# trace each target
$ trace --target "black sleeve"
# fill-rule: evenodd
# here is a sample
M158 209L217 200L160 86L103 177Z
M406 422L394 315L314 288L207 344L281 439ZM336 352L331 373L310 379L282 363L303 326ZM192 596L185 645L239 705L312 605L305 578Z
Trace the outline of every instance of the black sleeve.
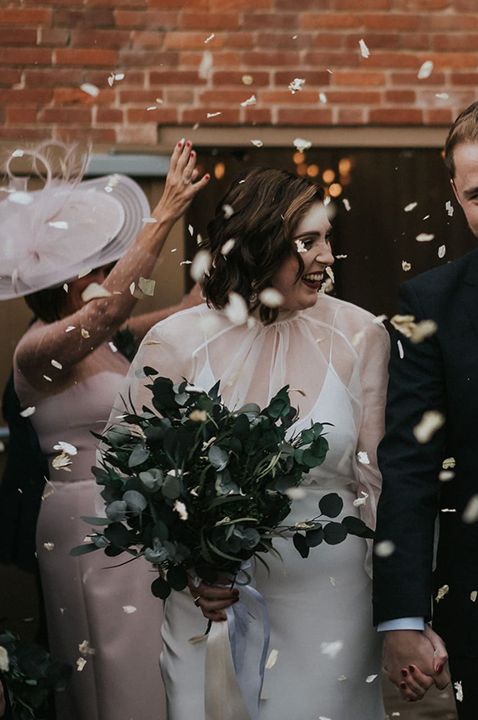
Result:
M382 492L378 507L376 543L386 540L393 542L394 552L385 558L374 555L374 624L402 617L423 616L428 620L431 614L432 570L435 520L438 512L439 482L438 478L445 449L446 423L425 444L418 443L412 430L420 421L426 411L435 410L445 415L445 382L443 362L437 334L416 345L399 333L393 332L386 414L386 429L384 438L379 447L378 460L383 479ZM413 286L407 284L401 287L400 313L415 316L416 320L426 319Z

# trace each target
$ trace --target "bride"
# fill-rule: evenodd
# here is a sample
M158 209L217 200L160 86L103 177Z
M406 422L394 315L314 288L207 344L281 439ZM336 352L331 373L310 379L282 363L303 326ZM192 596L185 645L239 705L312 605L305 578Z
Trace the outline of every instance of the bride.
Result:
M177 383L184 378L208 390L220 379L222 399L231 409L250 401L264 406L281 387L288 384L300 416L293 429L300 430L314 421L327 422L330 449L324 463L304 478L302 491L292 505L291 523L317 515L317 501L325 494L336 490L344 500L343 515L357 515L373 526L380 481L375 451L382 434L389 340L383 325L363 309L319 292L334 258L331 247L331 229L320 187L280 170L256 168L231 185L210 224L204 248L209 253L210 267L203 280L205 304L183 311L157 324L146 336L130 371L123 397L130 395L134 406L139 409L151 399L140 370L148 364ZM372 627L371 596L367 541L351 536L344 544L320 546L304 561L287 538L275 543L283 560L269 559L270 573L256 566L254 583L266 601L271 621L271 643L277 661L266 671L259 715L260 720L351 720L384 720L381 692L379 637ZM237 600L240 591L203 583L192 591L174 592L165 602L161 667L166 688L169 720L204 720L205 643L190 643L189 639L204 632L204 617L221 623L226 617L224 609ZM118 401L112 416L122 412ZM236 311L247 306L249 315ZM237 718L232 709L226 717Z

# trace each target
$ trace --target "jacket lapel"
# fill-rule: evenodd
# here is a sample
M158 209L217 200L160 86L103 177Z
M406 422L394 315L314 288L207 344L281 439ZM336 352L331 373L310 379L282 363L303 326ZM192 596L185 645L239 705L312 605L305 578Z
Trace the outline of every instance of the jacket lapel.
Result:
M469 254L469 261L464 278L464 282L462 288L462 299L465 311L476 333L478 334L478 249Z

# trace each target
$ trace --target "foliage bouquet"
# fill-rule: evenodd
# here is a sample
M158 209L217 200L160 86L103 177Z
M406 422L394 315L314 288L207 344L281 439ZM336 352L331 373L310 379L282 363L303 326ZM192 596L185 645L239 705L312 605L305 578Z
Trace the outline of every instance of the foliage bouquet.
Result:
M348 533L365 534L368 528L356 518L346 518L341 522L323 522L323 516L337 517L342 509L342 499L335 493L322 497L316 517L292 526L284 524L303 475L324 461L328 448L323 425L318 422L295 434L288 433L298 414L291 405L287 386L281 389L264 409L252 403L230 411L219 396L219 383L207 392L184 381L178 384L160 376L152 367L144 367L143 372L150 381L146 386L151 392L151 408L144 407L139 411L125 403L126 412L101 435L101 464L93 470L106 504L105 518L83 518L99 529L88 537L90 541L72 550L77 555L102 548L108 557L114 557L126 551L136 558L143 556L159 571L152 584L152 592L164 600L172 590L183 591L192 575L212 583L225 574L242 585L241 601L228 616L229 621L248 596L252 603L235 625L247 626L247 618L262 616L263 648L257 661L237 659L233 641L231 647L234 668L259 666L258 682L254 698L248 702L249 713L238 717L255 717L254 707L259 695L268 641L267 614L263 599L250 583L249 567L253 558L265 564L264 555L276 551L273 545L274 538L292 533L294 545L303 557L323 541L333 544L344 541ZM209 635L220 632L215 622ZM230 637L237 637L237 627L230 631Z
M52 658L45 649L36 644L19 640L15 635L8 631L0 632L0 670L3 674L10 697L13 713L16 720L45 720L49 715L48 703L54 691L63 691L66 687L72 671L71 667Z

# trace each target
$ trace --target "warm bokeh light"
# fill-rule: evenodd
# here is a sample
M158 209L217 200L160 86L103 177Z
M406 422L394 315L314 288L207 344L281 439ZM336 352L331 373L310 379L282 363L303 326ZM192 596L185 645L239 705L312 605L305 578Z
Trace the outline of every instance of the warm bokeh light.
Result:
M303 163L305 160L305 154L302 152L298 151L294 153L292 157L293 161L296 165Z
M312 164L308 166L307 171L307 175L312 178L314 178L318 176L320 169L318 165Z
M306 163L302 163L297 165L296 170L297 174L302 177L306 176L308 167Z
M214 169L214 174L216 179L219 180L223 178L225 174L225 165L223 162L219 162L215 164Z
M322 178L325 183L329 184L333 182L335 178L335 172L331 169L326 169L323 174Z
M338 164L339 174L342 175L348 175L350 172L352 168L352 163L350 159L351 158L343 158L341 159L340 159Z
M340 196L343 190L343 189L340 183L334 183L330 185L329 190L330 195L335 198Z

